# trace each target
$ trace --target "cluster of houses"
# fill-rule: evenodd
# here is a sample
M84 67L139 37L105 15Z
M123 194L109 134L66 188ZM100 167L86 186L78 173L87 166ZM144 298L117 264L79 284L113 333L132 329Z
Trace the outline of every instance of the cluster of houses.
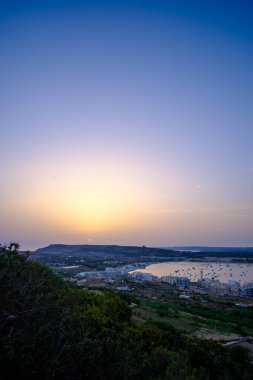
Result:
M120 268L116 268L108 267L103 271L96 271L80 272L78 275L79 278L92 277L96 277L105 278L110 280L115 277L126 276L135 279L139 281L147 281L151 282L155 281L164 282L179 287L188 288L191 286L191 282L188 277L172 276L163 276L160 278L150 273L140 272L142 271L136 271L136 269L145 267L145 263L137 264L130 264ZM207 278L202 278L196 283L192 284L193 286L224 296L249 297L253 297L253 283L246 283L242 285L238 282L234 281L230 281L226 283L223 283L218 280L211 279Z
M195 287L201 288L208 291L221 295L225 296L248 297L253 297L253 282L245 283L242 285L238 282L234 281L230 281L226 283L223 283L217 280L206 278L202 278L196 283L192 284ZM159 281L167 283L174 285L178 287L189 288L191 285L191 281L188 277L172 276L163 276L160 278L149 273L145 273L136 271L131 274L130 273L130 277L142 281Z
M182 287L187 288L190 286L190 280L188 277L170 276L163 276L160 278L151 274L152 273L145 273L137 271L136 271L128 275L132 278L142 281L158 281L168 283L173 285Z
M207 278L203 278L197 283L200 287L218 294L220 295L227 296L249 297L253 297L253 283L244 283L242 286L239 282L235 281L230 281L226 283L223 283L217 280L215 280Z
M133 271L139 268L143 268L147 265L144 263L135 263L133 264L129 264L120 268L108 267L106 267L104 271L90 271L82 272L78 273L77 277L81 278L84 277L103 277L107 278L109 277L111 278L116 277L123 276L127 275L130 271Z

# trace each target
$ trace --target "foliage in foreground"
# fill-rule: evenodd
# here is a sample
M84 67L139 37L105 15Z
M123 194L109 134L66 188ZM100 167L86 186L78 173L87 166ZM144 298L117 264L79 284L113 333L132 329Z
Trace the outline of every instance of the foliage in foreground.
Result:
M131 311L123 299L114 294L97 295L75 287L52 272L48 267L29 260L27 256L19 254L17 243L7 246L0 245L0 371L2 379L78 379L153 380L223 380L252 379L252 370L247 351L240 347L228 350L223 349L219 344L211 341L184 337L169 325L151 322L138 325L131 320Z

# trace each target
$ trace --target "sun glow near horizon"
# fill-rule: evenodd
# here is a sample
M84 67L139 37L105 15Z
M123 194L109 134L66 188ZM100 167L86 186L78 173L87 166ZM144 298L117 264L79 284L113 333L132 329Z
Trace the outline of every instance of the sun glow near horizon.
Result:
M130 158L122 154L91 157L87 154L69 152L62 156L62 160L57 161L52 153L44 159L37 157L32 164L26 165L26 170L22 172L22 181L30 184L26 187L13 187L11 204L6 203L5 219L6 223L6 232L12 226L23 224L16 236L11 236L12 240L22 239L38 241L51 242L88 242L90 236L93 243L112 243L158 245L205 244L211 237L219 245L224 237L228 239L232 230L235 239L239 240L239 229L243 224L246 237L249 232L252 213L251 204L230 204L220 197L218 201L215 192L209 190L205 184L196 186L195 178L187 178L182 173L171 170L168 178L161 178L162 169L153 161L140 159L136 154ZM9 212L11 208L19 211L19 216ZM36 176L34 170L34 162L36 162ZM5 188L6 197L9 191Z
M253 35L252 6L249 2L228 7L226 1L221 0L207 7L198 1L124 1L100 3L45 1L30 2L10 1L1 6L1 53L0 136L2 143L0 153L1 184L0 189L0 241L17 241L28 247L56 242L82 243L91 238L93 243L143 244L148 245L253 245L252 225L253 221L252 121L253 57L251 40Z
M145 178L145 171L139 172L130 161L129 165L110 161L104 159L100 165L96 162L89 166L85 165L85 157L81 162L80 157L78 161L69 163L67 157L57 168L56 172L61 174L54 177L49 177L44 174L50 172L50 164L48 164L48 170L45 170L45 162L40 163L44 171L38 170L37 191L33 185L31 195L28 188L25 192L29 194L25 203L23 199L23 207L26 208L26 214L29 214L29 209L37 208L41 211L36 215L39 219L43 214L45 219L53 226L79 234L83 233L90 234L105 233L114 231L117 232L130 226L135 227L140 223L154 196L155 192L154 186L149 186Z

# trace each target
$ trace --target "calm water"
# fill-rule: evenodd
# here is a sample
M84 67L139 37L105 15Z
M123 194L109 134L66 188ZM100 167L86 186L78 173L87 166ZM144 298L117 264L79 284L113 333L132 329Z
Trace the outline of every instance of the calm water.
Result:
M162 263L149 265L144 269L138 269L138 271L149 273L160 277L166 275L189 277L191 281L196 281L202 277L205 278L213 278L218 280L222 282L234 281L238 281L242 284L245 282L253 282L253 264L226 263L202 262L168 262L166 263Z

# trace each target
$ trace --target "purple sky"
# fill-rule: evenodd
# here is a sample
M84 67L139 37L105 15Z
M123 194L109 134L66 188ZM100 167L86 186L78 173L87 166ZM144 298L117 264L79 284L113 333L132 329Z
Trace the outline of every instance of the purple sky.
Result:
M128 1L16 1L0 1L0 172L0 242L18 241L23 248L35 248L49 243L142 244L157 246L182 245L218 245L253 246L253 6L250 1L168 1L164 0Z

